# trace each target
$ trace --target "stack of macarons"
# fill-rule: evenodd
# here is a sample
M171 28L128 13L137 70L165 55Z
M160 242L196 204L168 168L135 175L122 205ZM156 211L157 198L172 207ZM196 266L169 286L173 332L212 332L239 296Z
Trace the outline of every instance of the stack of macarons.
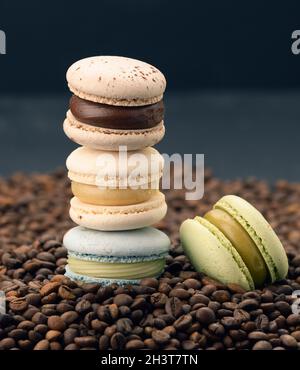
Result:
M73 94L64 124L64 131L69 138L82 146L73 151L69 156L66 163L74 197L71 200L70 217L78 226L68 231L64 238L64 243L69 253L66 275L77 281L99 282L105 284L114 283L125 284L136 283L142 278L158 276L162 273L170 244L169 238L162 232L151 227L165 216L167 209L164 195L158 190L163 168L163 157L151 146L159 142L164 136L164 107L162 99L166 84L163 74L156 68L146 63L128 58L112 56L99 56L83 59L73 64L66 73L69 88Z
M237 284L247 290L262 286L266 283L284 279L288 271L288 260L282 244L270 225L259 211L244 199L234 195L226 195L219 200L210 211L206 213L203 217L197 216L193 219L184 220L179 231L183 248L197 271L202 272L209 276L226 284L232 283Z

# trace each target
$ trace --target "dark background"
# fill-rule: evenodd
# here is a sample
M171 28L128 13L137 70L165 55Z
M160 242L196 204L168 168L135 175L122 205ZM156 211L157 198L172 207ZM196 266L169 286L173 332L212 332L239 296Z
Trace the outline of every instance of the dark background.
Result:
M64 164L65 158L75 146L63 135L62 124L67 107L69 94L65 80L65 73L69 65L80 58L93 55L123 55L148 61L162 70L168 79L166 124L167 130L165 139L158 147L162 152L201 153L206 154L206 166L212 167L217 175L224 178L255 176L272 180L279 178L300 180L299 166L300 102L300 57L291 53L291 33L300 27L300 1L237 1L157 0L37 1L0 0L0 28L7 34L7 55L0 55L0 174L6 175L17 170L32 171L47 171Z

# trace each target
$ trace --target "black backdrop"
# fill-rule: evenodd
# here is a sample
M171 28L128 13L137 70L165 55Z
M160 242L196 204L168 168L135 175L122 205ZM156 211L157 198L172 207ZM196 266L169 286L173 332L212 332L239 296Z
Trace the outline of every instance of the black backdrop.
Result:
M250 1L150 0L76 0L52 1L30 0L26 1L0 0L0 28L7 33L7 55L0 57L0 92L47 91L66 91L64 77L66 69L72 62L85 56L102 54L130 56L149 61L161 68L167 75L170 89L220 87L253 87L262 88L300 87L299 58L291 53L291 32L300 28L300 2L296 0L280 1L268 1L254 0Z

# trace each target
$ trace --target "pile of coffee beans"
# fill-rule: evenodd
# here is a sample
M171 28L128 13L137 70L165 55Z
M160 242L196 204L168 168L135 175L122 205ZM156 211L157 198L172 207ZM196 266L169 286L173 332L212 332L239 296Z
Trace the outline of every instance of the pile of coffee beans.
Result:
M0 290L5 292L7 305L5 313L0 314L0 350L20 350L139 349L198 349L221 350L225 349L282 350L300 350L300 316L292 307L293 302L296 307L295 291L300 289L300 184L291 184L281 180L271 187L267 183L253 179L223 182L213 177L210 173L206 172L205 197L199 201L186 201L184 191L172 190L166 193L169 209L168 216L157 226L171 236L173 244L164 274L159 279L149 278L142 281L140 285L121 287L114 285L103 287L97 284L79 285L63 276L67 253L61 242L63 234L73 225L68 216L68 200L71 196L69 183L63 170L47 175L30 175L16 174L9 178L0 180ZM259 290L248 292L235 285L226 286L194 271L180 246L178 232L180 223L185 219L206 212L222 195L231 193L236 194L247 199L263 212L278 233L288 253L290 267L287 279Z

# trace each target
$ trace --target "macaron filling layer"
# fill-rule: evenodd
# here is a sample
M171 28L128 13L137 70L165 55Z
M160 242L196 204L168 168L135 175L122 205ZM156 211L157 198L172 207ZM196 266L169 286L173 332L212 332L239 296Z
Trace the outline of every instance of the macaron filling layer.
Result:
M154 104L142 106L134 106L126 107L103 104L83 99L75 95L73 95L70 100L70 109L74 117L79 121L92 126L104 128L126 130L135 130L152 128L159 124L164 118L164 105L162 100Z
M141 279L147 277L152 277L157 276L163 271L165 263L165 259L150 261L131 263L108 263L93 261L82 260L69 256L68 261L68 265L71 271L77 274L84 275L97 278L114 279Z
M149 185L148 189L133 189L129 188L125 189L116 188L118 189L101 188L97 186L93 185L85 184L72 181L71 186L73 194L83 202L89 204L107 206L119 206L137 204L147 201L153 196L160 191L157 189L152 189Z
M204 217L206 219L220 230L231 243L243 260L251 275L256 286L262 286L269 276L267 267L263 257L256 245L244 228L229 214L223 210L219 209L213 209L207 213Z

